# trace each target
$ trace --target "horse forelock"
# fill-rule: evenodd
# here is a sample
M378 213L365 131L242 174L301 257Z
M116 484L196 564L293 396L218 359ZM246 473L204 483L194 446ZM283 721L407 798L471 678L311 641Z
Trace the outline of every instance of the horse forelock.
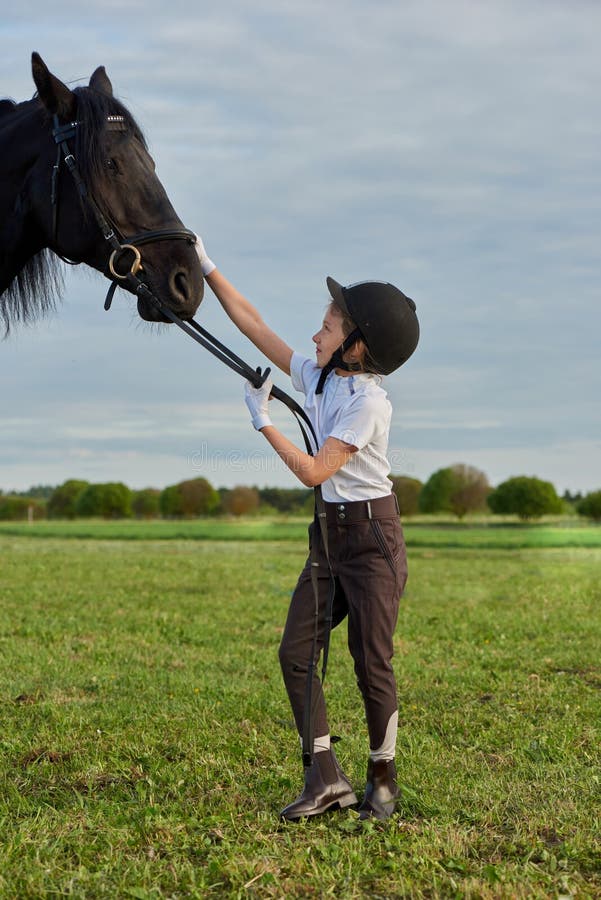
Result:
M79 124L76 134L75 154L82 177L98 203L102 208L104 189L110 177L106 164L106 153L109 139L114 139L114 132L109 132L109 117L121 116L123 127L122 139L135 138L147 150L145 137L130 111L118 100L114 97L87 87L79 87L74 90L77 100L77 120Z

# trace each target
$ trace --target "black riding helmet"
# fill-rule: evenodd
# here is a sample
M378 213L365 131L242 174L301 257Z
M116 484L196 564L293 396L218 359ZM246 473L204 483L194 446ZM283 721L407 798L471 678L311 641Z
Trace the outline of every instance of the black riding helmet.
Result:
M388 375L405 363L416 349L419 338L419 324L416 312L416 303L390 283L368 281L342 286L331 277L327 277L327 286L331 296L353 321L367 346L380 374Z

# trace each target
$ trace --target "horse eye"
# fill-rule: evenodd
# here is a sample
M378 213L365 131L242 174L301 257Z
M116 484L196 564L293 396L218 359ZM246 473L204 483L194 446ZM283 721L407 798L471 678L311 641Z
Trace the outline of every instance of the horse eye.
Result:
M109 157L106 161L106 165L109 170L113 173L117 174L119 172L119 168L115 160Z

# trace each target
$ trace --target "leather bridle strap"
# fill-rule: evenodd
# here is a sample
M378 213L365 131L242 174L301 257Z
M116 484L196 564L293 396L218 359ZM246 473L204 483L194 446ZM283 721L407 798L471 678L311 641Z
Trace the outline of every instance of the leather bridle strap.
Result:
M195 233L187 229L160 229L140 233L126 238L127 243L137 246L141 246L147 244L166 240L185 239L192 243L196 243L196 237Z
M91 209L105 241L112 249L108 265L114 281L107 295L104 308L109 309L116 286L116 280L123 280L128 276L117 272L115 266L118 258L123 252L132 251L134 260L129 272L134 275L142 268L141 256L136 248L143 245L164 240L184 239L194 244L197 236L187 228L171 228L146 231L129 237L121 235L115 224L109 222L88 190L79 170L74 156L67 141L75 136L80 123L75 121L61 125L56 113L53 118L53 137L57 146L57 157L52 176L51 201L53 216L52 230L54 242L57 238L59 199L58 182L61 158L63 159L75 183L82 204L87 203ZM107 123L109 130L125 131L123 116L108 116ZM73 261L57 254L66 262L73 264Z
M53 236L56 240L58 223L58 171L60 164L61 155L75 183L82 204L86 203L90 206L105 241L115 250L120 250L121 244L117 238L115 230L106 219L95 200L88 191L79 171L75 158L71 151L67 141L76 134L76 129L79 124L77 121L65 124L61 126L57 114L53 118L53 135L55 142L58 146L57 160L53 173L53 191L52 196L54 213L53 218Z

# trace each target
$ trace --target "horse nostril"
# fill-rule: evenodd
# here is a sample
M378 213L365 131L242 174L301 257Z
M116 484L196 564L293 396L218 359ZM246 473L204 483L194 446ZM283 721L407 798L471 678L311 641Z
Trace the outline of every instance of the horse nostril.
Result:
M185 272L180 270L171 276L171 285L173 293L183 304L189 302L190 296L190 289L188 280Z

